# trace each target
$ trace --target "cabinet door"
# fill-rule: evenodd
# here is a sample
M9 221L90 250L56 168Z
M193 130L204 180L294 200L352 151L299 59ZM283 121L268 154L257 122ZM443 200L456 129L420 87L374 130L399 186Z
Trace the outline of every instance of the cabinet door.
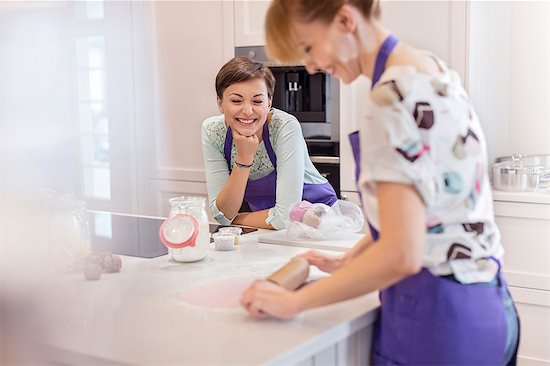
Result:
M215 77L219 69L228 60L227 17L227 4L223 1L161 1L147 3L152 8L151 31L148 47L144 47L139 52L150 55L149 62L138 65L143 69L152 69L154 73L151 79L138 80L141 84L140 90L153 90L155 93L142 93L138 95L136 118L138 122L137 136L138 142L140 174L145 186L140 192L140 197L146 197L147 204L140 212L150 214L162 214L167 207L166 196L158 195L159 185L177 185L184 182L193 182L205 186L205 178L201 140L201 125L204 119L218 114L214 84ZM187 190L179 188L169 193L187 193ZM205 19L208 19L206 31L197 32L197 29L205 29ZM231 40L234 28L230 27Z
M248 0L244 1L234 1L235 23L235 46L239 47L244 46L257 46L265 44L264 35L264 21L267 10L270 4L270 1L262 0Z
M526 366L529 365L535 366L550 365L550 291L544 291L515 287L510 286L510 291L515 302L519 314L521 325L520 347L518 354L518 364Z
M550 291L550 205L526 203L496 201L494 204L495 218L501 233L501 239L505 252L503 268L509 284L514 286L544 290Z

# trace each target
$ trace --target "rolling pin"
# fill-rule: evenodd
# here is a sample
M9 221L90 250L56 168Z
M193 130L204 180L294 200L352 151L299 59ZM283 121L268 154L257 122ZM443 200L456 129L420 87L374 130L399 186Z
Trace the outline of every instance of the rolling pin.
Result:
M266 280L274 283L288 290L293 291L305 282L309 275L309 264L307 260L303 258L298 257L294 258L288 263L269 276Z

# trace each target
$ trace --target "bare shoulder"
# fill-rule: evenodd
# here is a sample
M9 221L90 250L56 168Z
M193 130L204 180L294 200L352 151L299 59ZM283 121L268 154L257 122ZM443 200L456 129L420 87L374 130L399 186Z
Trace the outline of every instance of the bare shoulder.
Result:
M414 48L406 43L399 43L396 47L394 52L393 52L388 60L386 67L397 66L412 66L418 71L423 73L437 75L444 73L438 64L428 52Z

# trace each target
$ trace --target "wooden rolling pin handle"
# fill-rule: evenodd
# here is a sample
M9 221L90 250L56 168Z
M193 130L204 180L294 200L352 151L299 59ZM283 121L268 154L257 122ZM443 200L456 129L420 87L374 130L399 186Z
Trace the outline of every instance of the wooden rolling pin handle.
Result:
M305 258L295 257L288 263L269 276L267 280L277 284L282 287L292 291L297 288L305 282L309 275L309 263Z

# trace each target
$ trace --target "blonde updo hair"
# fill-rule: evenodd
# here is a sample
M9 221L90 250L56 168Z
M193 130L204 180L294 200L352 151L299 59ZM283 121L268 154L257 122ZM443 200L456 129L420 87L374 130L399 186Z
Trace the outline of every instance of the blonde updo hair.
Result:
M307 23L315 21L320 21L326 24L332 22L340 8L345 4L349 4L357 8L363 15L368 20L372 18L378 19L381 15L379 0L273 0L268 10L265 22L266 48L269 56L279 61L288 63L300 61L303 57L303 53L298 44L292 32L291 23L295 21L300 22Z

